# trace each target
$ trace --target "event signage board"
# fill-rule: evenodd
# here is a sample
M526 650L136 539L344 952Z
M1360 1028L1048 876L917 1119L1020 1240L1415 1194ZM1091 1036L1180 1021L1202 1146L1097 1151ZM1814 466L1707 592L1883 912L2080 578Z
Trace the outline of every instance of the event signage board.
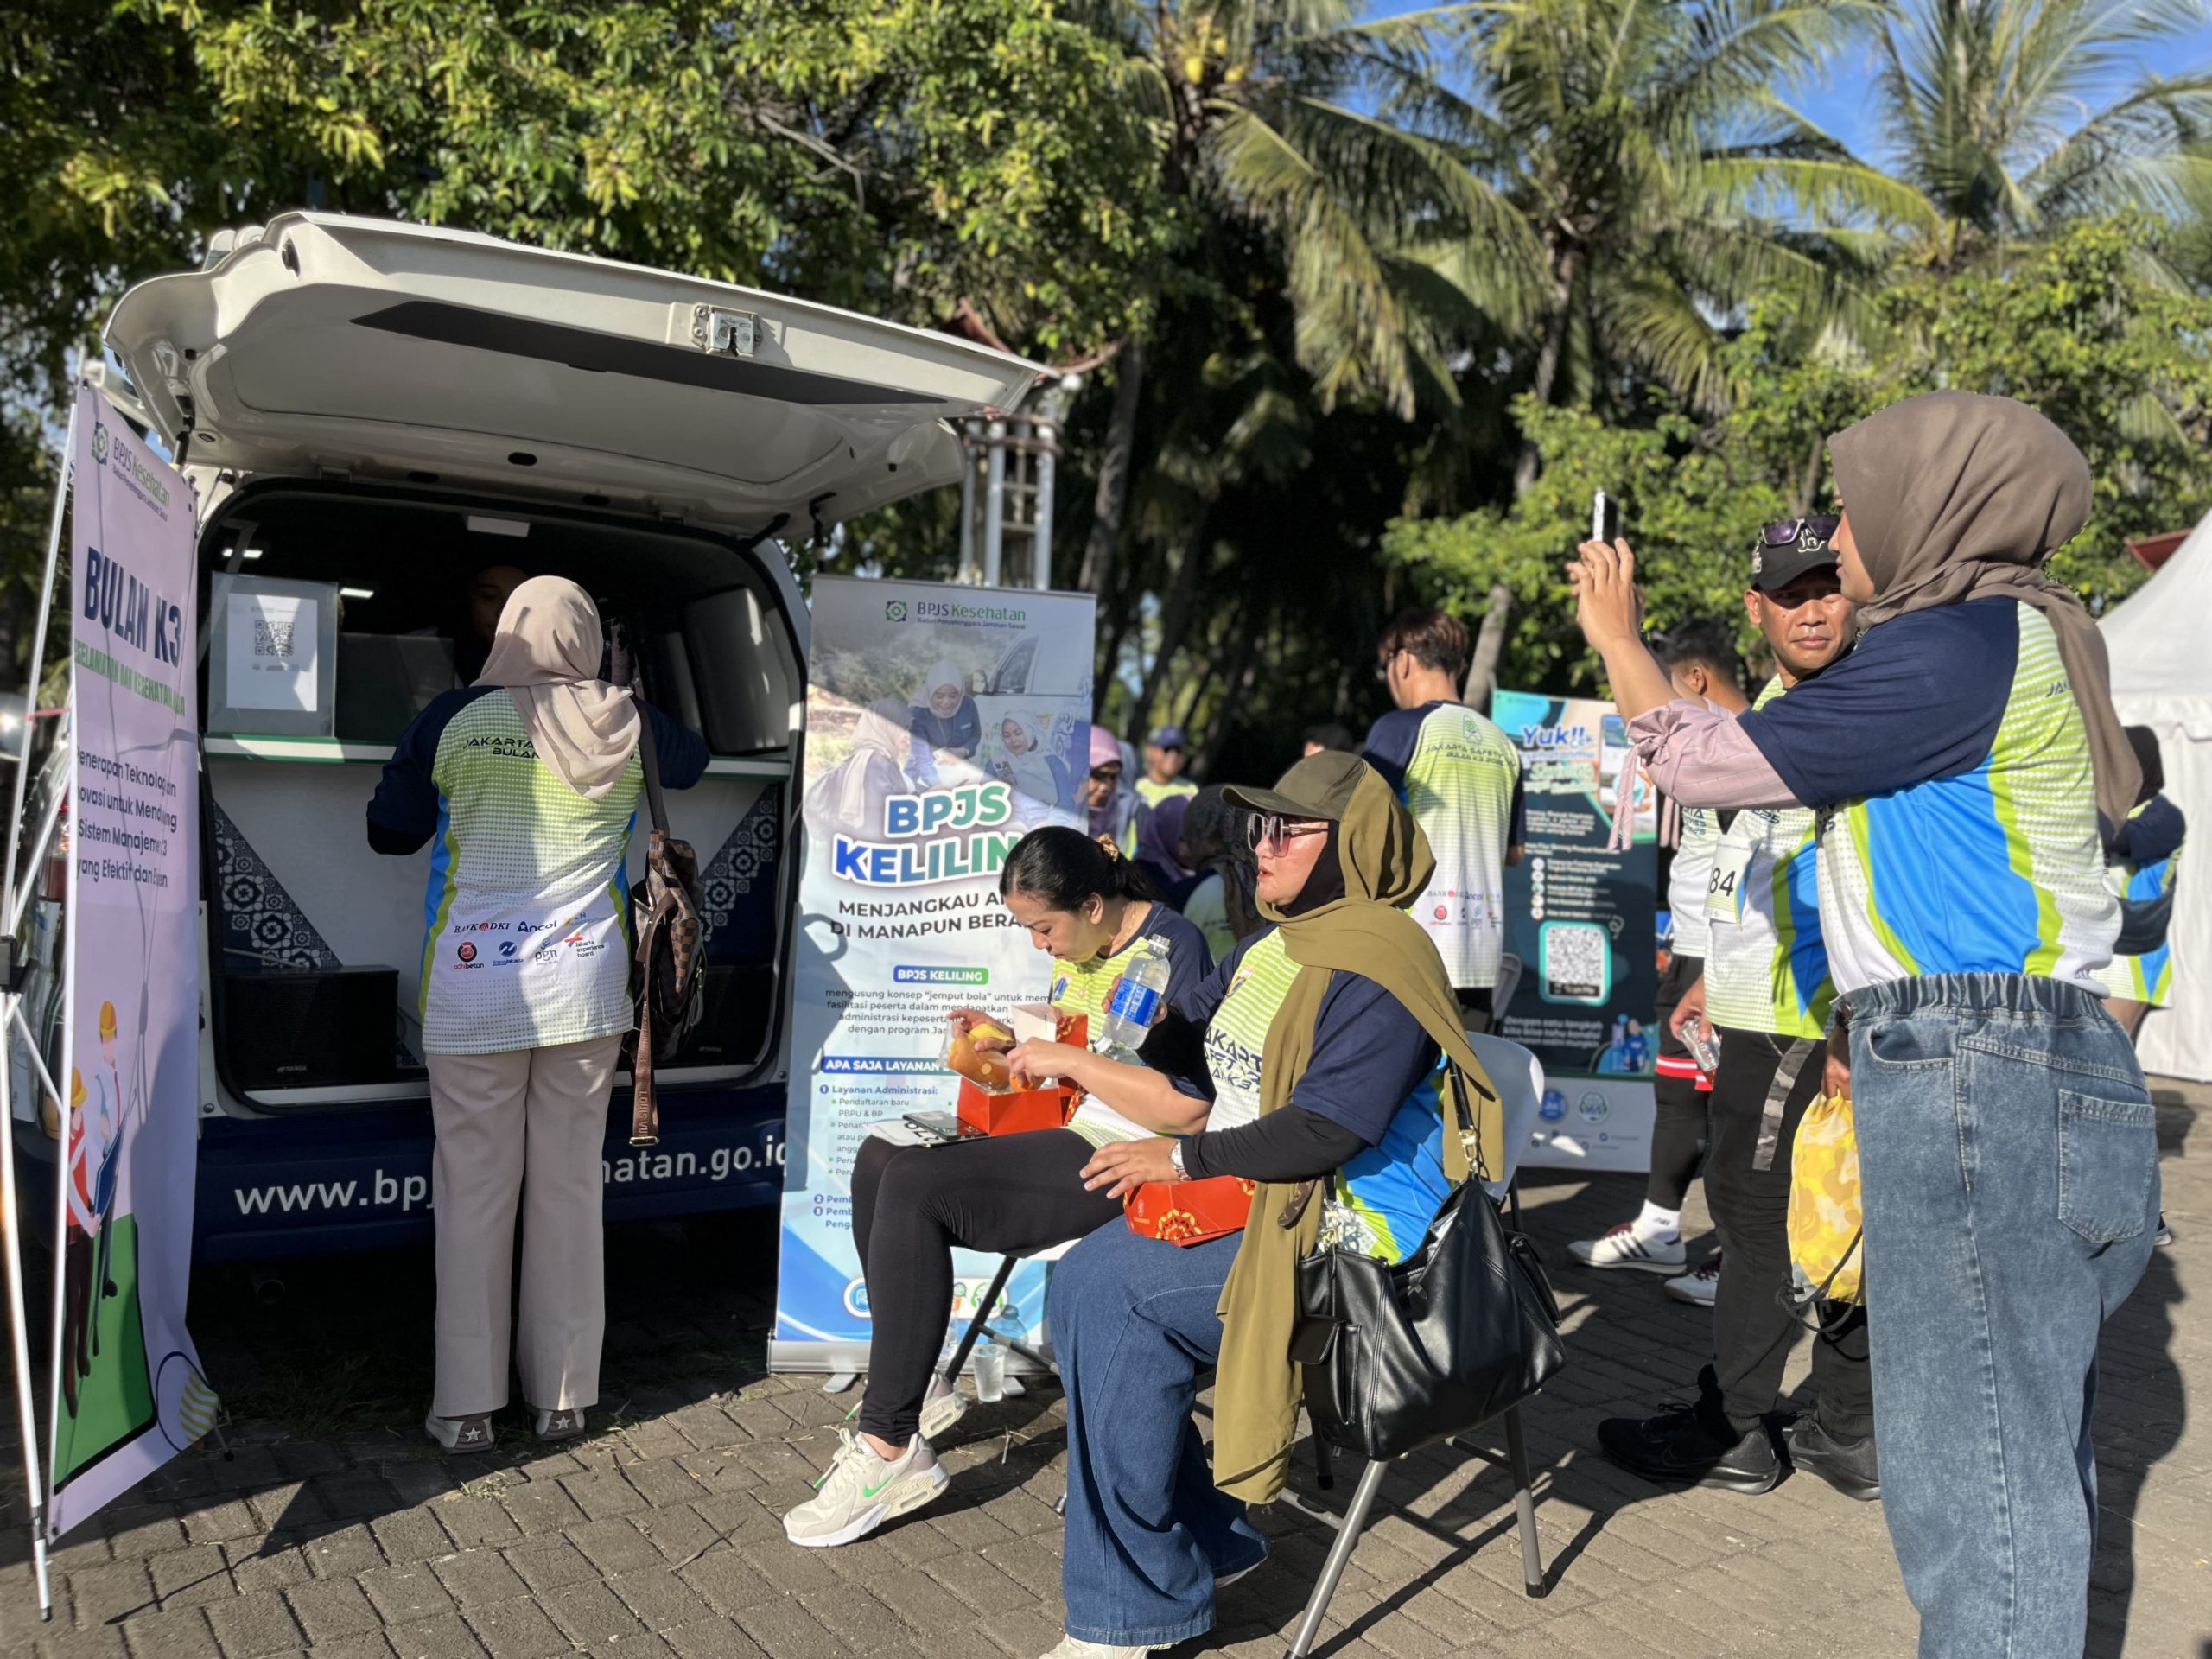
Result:
M67 918L67 1108L62 1122L62 1247L58 1268L49 1530L58 1537L207 1433L216 1414L186 1322L195 1176L200 988L194 512L189 487L88 388L79 390L71 548L73 777Z
M778 1370L849 1371L864 1368L870 1329L866 1287L853 1233L850 1172L871 1126L956 1105L957 1079L941 1066L948 1012L971 1005L1000 1014L1050 994L1051 963L999 903L996 881L1008 851L1031 828L1083 823L1079 791L1087 770L1096 602L1089 596L871 580L820 578L813 584L802 819L804 826L779 1274L771 1362ZM1001 1326L1026 1338L1041 1324L1043 1267L1031 1264L1015 1273ZM955 1317L968 1315L999 1262L962 1253L956 1259Z
M1500 1012L1497 1033L1533 1050L1544 1065L1548 1082L1534 1143L1523 1151L1524 1164L1642 1172L1649 1166L1655 1058L1656 826L1656 796L1633 758L1624 726L1610 702L1501 690L1492 698L1491 716L1519 751L1527 816L1527 856L1506 873L1509 950L1523 965L1510 1005ZM1610 845L1617 798L1626 781L1634 838L1624 850Z

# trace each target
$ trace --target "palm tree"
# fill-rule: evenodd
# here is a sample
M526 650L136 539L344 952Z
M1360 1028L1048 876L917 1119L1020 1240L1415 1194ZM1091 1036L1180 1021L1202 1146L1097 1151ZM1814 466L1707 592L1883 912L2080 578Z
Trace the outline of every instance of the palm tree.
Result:
M2135 208L2179 220L2196 218L2212 192L2212 158L2200 146L2212 120L2212 75L2199 71L2169 78L2139 69L2127 48L2163 44L2178 48L2212 16L2202 0L1913 0L1881 29L1876 92L1886 169L1916 194L1915 253L1942 271L2004 251L2071 219Z
M1493 199L1475 186L1448 147L1376 113L1382 99L1423 85L1427 35L1418 19L1361 22L1358 0L1096 0L1090 22L1127 50L1129 92L1156 117L1162 180L1170 196L1190 218L1190 245L1202 248L1215 235L1262 238L1278 251L1297 316L1296 356L1325 408L1341 397L1372 397L1408 416L1423 386L1452 396L1443 327L1428 307L1443 290L1433 272L1402 248L1408 226L1520 236L1518 221L1497 219ZM1122 351L1079 586L1101 594L1111 592L1122 541L1148 342L1140 336ZM1185 266L1173 280L1205 282Z
M1887 219L1916 210L1912 194L1851 158L1789 108L1783 95L1879 14L1881 0L1483 0L1452 10L1446 23L1464 43L1466 93L1425 98L1404 116L1462 154L1478 189L1517 226L1518 235L1434 242L1429 264L1483 312L1534 344L1529 389L1540 401L1583 403L1623 370L1652 377L1708 413L1726 406L1732 391L1722 350L1732 322L1755 297L1783 300L1814 333L1863 308L1861 245L1876 238L1849 233L1855 221ZM1525 445L1516 475L1516 494L1535 478L1536 454Z

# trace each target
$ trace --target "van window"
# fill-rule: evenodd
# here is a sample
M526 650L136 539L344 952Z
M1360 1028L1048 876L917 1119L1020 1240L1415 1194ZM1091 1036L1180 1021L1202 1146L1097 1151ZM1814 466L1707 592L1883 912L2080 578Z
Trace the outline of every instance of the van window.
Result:
M791 739L791 709L798 681L787 633L779 621L772 623L758 592L750 586L729 588L695 600L685 608L682 632L671 644L687 658L721 664L723 672L688 676L698 692L702 733L715 753L733 753L785 749Z

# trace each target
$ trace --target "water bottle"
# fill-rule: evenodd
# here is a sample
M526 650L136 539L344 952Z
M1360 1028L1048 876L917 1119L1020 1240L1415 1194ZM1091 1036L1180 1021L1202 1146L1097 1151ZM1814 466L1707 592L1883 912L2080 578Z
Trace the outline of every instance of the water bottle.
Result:
M1166 952L1155 939L1147 938L1140 942L1113 992L1105 1011L1105 1037L1116 1058L1133 1058L1144 1041L1162 1006L1171 976Z
M986 1337L971 1354L971 1373L977 1401L982 1403L998 1402L1004 1398L1006 1377L1006 1351L995 1338Z

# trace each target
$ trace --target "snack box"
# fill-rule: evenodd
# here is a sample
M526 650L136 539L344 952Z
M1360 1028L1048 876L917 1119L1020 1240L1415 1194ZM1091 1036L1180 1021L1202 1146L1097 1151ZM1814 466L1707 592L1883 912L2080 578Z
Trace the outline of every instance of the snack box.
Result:
M962 1122L991 1135L1065 1128L1077 1104L1079 1091L1070 1085L1052 1084L1025 1089L988 1088L963 1076L956 1112Z
M1258 1184L1243 1178L1221 1176L1184 1181L1142 1184L1127 1200L1125 1210L1128 1226L1133 1232L1185 1246L1203 1243L1243 1230Z

